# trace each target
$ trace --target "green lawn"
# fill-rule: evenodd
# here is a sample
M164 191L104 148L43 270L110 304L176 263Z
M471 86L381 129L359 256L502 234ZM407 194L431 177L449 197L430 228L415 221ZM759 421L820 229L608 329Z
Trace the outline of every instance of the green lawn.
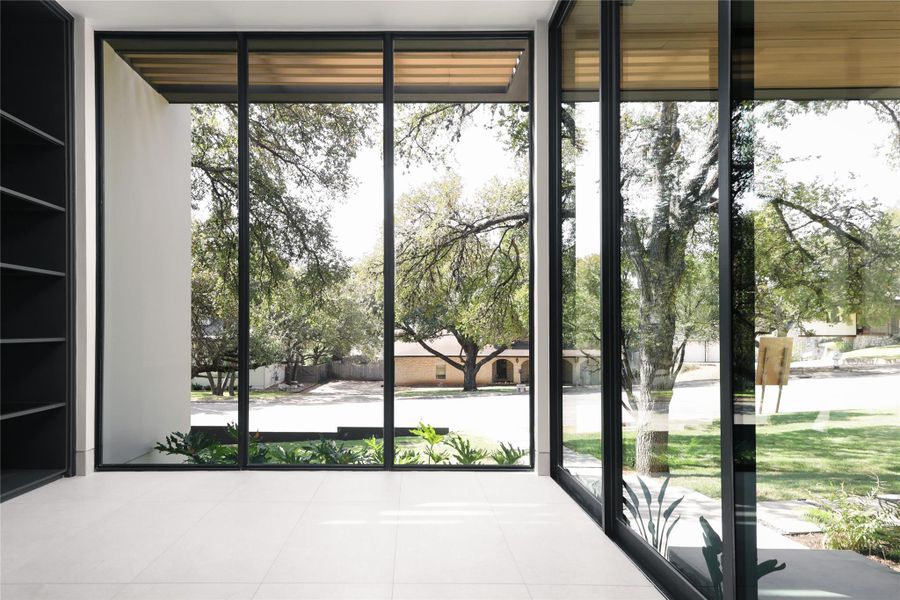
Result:
M850 351L842 354L843 359L869 359L900 360L900 345L888 345L890 346L873 347Z
M812 498L826 493L843 482L852 493L863 493L872 487L874 474L884 482L886 493L900 493L900 430L895 412L861 411L831 411L828 424L813 424L819 413L813 412L769 416L768 424L757 426L757 497L761 500L792 500ZM671 432L669 438L669 460L673 484L691 488L713 497L719 497L719 458L720 444L718 424ZM575 451L601 457L600 442L596 434L564 434L564 445ZM624 431L624 453L626 472L634 464L634 431Z
M191 390L191 401L198 401L221 402L237 401L237 395L231 396L227 394L223 395L213 395L210 390ZM251 398L257 398L274 399L291 396L291 393L277 390L251 390ZM295 396L298 392L294 392Z
M395 397L404 398L448 398L466 396L502 395L515 394L517 389L513 386L492 386L488 387L483 387L475 391L464 391L460 389L448 388L409 388L395 392Z

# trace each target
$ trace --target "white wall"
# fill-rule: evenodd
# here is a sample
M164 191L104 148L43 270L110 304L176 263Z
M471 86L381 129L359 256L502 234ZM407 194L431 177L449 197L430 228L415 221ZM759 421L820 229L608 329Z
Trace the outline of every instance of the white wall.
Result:
M76 474L82 475L91 472L94 464L95 382L96 282L96 171L94 67L94 30L91 23L82 18L76 18L74 25L74 89L75 99L74 114L76 147L75 158L75 313L75 361Z
M190 240L191 221L190 192L190 106L169 104L104 44L104 225L103 460L107 463L127 462L149 451L172 430L186 431L190 425Z

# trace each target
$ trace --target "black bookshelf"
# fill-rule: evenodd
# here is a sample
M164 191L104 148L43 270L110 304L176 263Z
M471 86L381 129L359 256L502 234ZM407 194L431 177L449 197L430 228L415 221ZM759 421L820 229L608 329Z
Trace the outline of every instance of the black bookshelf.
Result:
M73 308L72 61L72 18L54 2L4 1L0 3L0 223L0 447L0 499L5 500L73 472Z

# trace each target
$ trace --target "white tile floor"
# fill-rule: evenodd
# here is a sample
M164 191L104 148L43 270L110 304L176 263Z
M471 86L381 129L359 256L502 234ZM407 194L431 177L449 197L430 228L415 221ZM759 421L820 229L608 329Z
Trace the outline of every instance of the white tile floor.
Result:
M661 600L661 595L552 480L522 473L320 472L144 472L102 473L59 481L0 505L2 599L131 600L345 599L539 600Z

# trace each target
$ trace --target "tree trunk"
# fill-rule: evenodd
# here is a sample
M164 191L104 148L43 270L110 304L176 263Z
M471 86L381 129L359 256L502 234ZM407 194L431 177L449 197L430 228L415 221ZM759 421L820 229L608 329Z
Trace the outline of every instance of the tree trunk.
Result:
M476 375L479 369L477 362L478 347L473 344L471 345L468 344L463 347L464 353L464 370L463 368L464 380L463 391L477 391Z
M212 395L219 396L224 395L222 372L217 370L215 378L211 378L211 391Z

